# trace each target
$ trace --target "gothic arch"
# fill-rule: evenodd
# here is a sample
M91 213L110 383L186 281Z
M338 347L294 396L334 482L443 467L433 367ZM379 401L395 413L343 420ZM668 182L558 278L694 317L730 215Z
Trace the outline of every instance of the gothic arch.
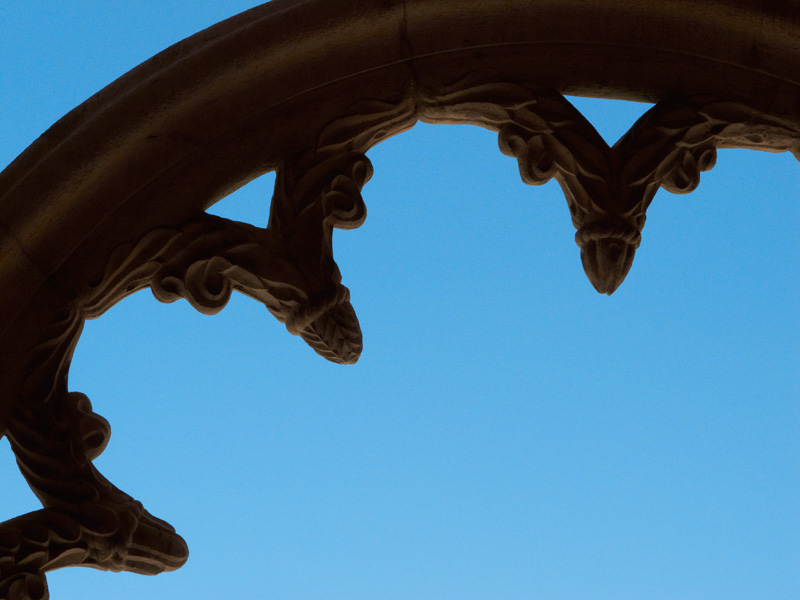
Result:
M45 598L45 571L74 564L147 573L180 567L186 557L185 543L167 526L103 478L90 462L103 451L110 429L83 395L66 389L69 361L85 318L94 318L134 291L148 286L162 302L185 297L199 310L212 314L223 307L233 289L254 297L326 359L344 363L356 361L361 349L360 329L331 252L331 229L359 227L366 213L360 192L372 172L366 150L420 120L433 123L469 123L498 131L501 151L517 158L524 182L537 185L555 177L564 189L586 273L599 292L612 293L626 276L641 236L647 207L658 187L689 193L713 164L716 148L733 147L800 153L800 106L796 10L789 1L760 6L743 0L644 2L493 1L465 7L464 2L396 1L274 0L182 41L131 71L65 116L0 174L2 372L0 432L9 437L23 473L45 508L0 525L0 597ZM656 105L611 149L562 94L654 101ZM278 173L269 227L264 229L209 216L203 210L252 178L274 169Z

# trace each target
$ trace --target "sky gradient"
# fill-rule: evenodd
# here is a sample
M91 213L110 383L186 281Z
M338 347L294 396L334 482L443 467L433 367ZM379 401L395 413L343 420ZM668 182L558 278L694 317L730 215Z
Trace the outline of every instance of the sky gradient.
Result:
M364 353L355 367L326 363L254 301L237 295L217 317L200 316L184 301L165 306L143 291L86 325L71 368L70 389L86 393L113 428L108 448L95 464L108 479L176 527L190 545L190 560L181 570L153 578L69 568L48 575L53 600L255 597L283 599L795 599L800 597L800 299L800 193L797 161L790 155L726 150L690 196L657 193L631 273L613 297L599 296L584 276L566 204L557 183L532 188L521 183L514 160L499 153L496 134L470 126L419 126L369 151L376 173L363 192L369 215L360 230L335 232L334 251L364 332ZM15 1L0 3L0 20L8 32L0 48L0 165L5 166L53 122L106 84L168 45L256 3L162 0L158 3ZM265 226L274 176L267 174L213 207L213 213ZM39 508L3 439L0 445L0 521ZM607 141L617 139L649 106L643 104L573 99Z

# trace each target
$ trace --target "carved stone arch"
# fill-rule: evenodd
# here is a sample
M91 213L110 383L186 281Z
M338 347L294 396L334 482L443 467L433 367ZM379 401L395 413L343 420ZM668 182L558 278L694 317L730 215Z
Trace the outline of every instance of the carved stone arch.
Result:
M150 573L181 566L187 547L170 527L103 478L91 464L107 442L109 424L93 412L88 398L67 388L69 361L85 318L95 318L130 293L148 286L162 302L184 297L203 313L220 311L234 289L259 301L326 359L354 363L361 350L361 333L331 250L331 229L358 227L366 216L361 191L372 173L366 150L417 122L475 124L497 132L501 151L517 159L523 182L536 185L555 177L564 190L586 273L599 292L612 293L625 277L641 238L647 208L658 187L689 193L713 164L716 148L735 147L800 153L800 35L793 1L757 5L743 0L640 2L609 0L531 2L520 0L486 2L274 0L184 40L131 71L60 120L0 174L0 325L2 369L0 373L0 432L9 437L23 473L45 508L0 525L0 597L46 598L45 571L73 564ZM657 103L612 149L562 95L568 94L643 100ZM263 229L206 215L203 210L250 179L270 170L278 171L269 226Z

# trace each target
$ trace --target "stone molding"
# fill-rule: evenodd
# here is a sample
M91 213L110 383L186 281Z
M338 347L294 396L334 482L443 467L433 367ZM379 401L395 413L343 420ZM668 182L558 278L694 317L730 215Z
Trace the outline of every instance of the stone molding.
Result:
M105 479L91 464L105 447L111 429L83 394L67 389L68 366L85 319L96 318L129 294L147 287L164 303L184 298L207 315L221 310L234 290L251 296L328 361L355 363L362 350L361 331L331 248L332 230L358 228L367 216L361 191L373 172L366 151L417 122L474 124L498 132L500 151L517 159L522 180L534 186L556 178L565 193L586 275L598 292L612 294L627 275L642 237L647 208L660 186L674 193L690 193L714 164L718 147L800 153L800 27L790 0L762 6L743 0L690 1L542 0L533 11L528 0L474 2L421 0L273 0L182 41L134 69L67 114L0 174L0 365L0 435L8 436L22 472L44 508L0 524L0 598L46 599L46 571L74 565L151 574L180 567L188 556L186 545L173 529ZM656 102L612 148L563 95L567 93ZM268 170L278 172L268 227L264 228L210 216L205 208Z

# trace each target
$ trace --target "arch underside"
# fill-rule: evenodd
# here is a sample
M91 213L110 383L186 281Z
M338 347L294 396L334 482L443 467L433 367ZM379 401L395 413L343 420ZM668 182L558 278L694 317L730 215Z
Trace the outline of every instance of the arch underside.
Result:
M177 568L187 559L186 545L173 529L103 478L91 464L108 441L109 423L92 411L88 397L67 389L69 362L84 320L94 318L131 293L147 287L164 303L184 298L205 314L221 310L234 289L255 298L327 360L355 363L363 346L358 322L331 251L332 229L360 227L367 213L361 191L373 172L366 151L417 122L474 124L498 132L500 151L517 159L523 182L537 186L555 177L565 193L585 271L597 291L612 294L628 272L641 239L648 205L660 186L677 193L691 192L714 163L717 147L800 153L800 28L792 1L770 3L770 9L742 0L647 2L592 0L585 2L511 0L477 3L423 0L392 1L276 0L221 23L170 48L134 69L66 115L0 174L0 336L0 433L9 437L21 470L45 508L0 524L0 598L46 598L45 571L72 565L150 573ZM656 104L611 148L563 94L650 101ZM204 209L260 174L278 171L268 227L260 228L207 215Z

